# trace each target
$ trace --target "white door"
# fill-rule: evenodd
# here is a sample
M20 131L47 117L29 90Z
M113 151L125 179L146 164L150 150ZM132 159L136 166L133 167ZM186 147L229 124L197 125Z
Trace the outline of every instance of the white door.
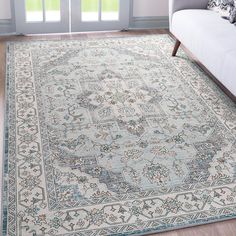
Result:
M87 31L94 31L117 30L127 29L129 24L130 0L15 0L16 29L17 33L28 34L58 33L63 33Z
M52 33L62 33L69 32L70 27L69 22L69 5L68 0L15 0L15 7L16 29L17 33L21 34L31 34Z
M119 30L128 29L129 24L130 0L71 0L71 32L88 31L92 31Z

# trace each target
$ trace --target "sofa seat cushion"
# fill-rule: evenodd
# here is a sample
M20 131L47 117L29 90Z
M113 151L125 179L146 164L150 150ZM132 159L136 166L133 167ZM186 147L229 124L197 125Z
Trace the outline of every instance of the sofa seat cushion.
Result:
M236 26L229 23L229 21L222 19L216 12L208 10L182 10L174 13L172 20L172 32L193 54L203 65L207 67L210 72L236 96Z

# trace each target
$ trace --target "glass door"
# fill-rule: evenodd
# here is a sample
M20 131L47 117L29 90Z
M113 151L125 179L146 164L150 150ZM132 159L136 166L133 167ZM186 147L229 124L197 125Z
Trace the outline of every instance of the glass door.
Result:
M130 0L15 0L16 32L22 34L62 33L88 31L122 30L128 28L129 22Z
M16 25L16 29L17 33L27 34L54 33L60 33L69 32L70 27L69 24L69 5L68 0L15 0L15 9Z
M117 30L128 29L129 24L130 0L71 0L71 32L88 31L98 31L113 30Z

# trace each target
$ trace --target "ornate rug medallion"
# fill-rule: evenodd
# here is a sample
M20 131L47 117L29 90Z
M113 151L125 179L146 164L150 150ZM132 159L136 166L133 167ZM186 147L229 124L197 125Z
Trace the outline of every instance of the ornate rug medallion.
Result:
M232 218L236 216L236 107L199 68L190 61L180 49L180 57L170 58L173 43L170 37L166 35L87 41L61 41L10 43L8 47L7 60L7 98L6 137L4 223L3 234L12 236L67 235L79 236L96 235L122 235L150 233Z

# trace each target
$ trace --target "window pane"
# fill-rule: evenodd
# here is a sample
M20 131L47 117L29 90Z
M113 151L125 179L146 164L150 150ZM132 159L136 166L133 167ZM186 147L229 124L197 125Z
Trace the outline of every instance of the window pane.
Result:
M99 0L82 0L82 21L98 21L99 19Z
M119 20L119 0L101 0L102 4L102 10L101 19L104 21L115 20Z
M43 21L43 9L42 0L25 0L26 6L26 21L29 22L38 22Z
M46 14L45 12L46 21L60 21L61 16L60 15L60 0L45 0L45 6Z

